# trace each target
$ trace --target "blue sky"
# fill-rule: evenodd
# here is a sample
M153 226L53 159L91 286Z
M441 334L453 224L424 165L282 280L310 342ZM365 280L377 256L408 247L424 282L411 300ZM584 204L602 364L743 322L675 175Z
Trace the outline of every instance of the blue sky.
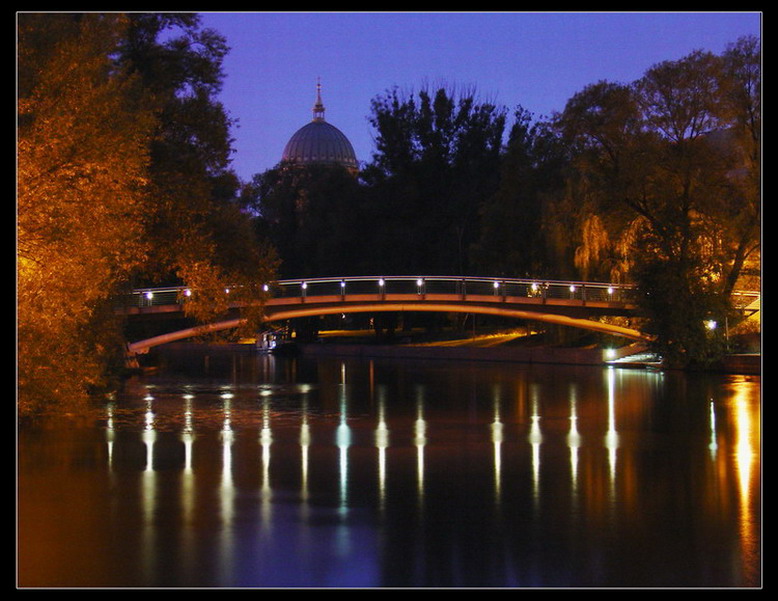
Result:
M603 79L626 83L636 80L651 66L662 61L679 59L697 48L719 53L743 35L761 35L761 14L757 12L612 13L466 12L445 13L369 12L218 12L202 13L203 24L224 35L231 50L224 63L226 78L220 99L238 124L233 133L235 140L233 166L243 181L276 165L290 136L311 119L317 81L320 77L327 120L348 135L360 161L369 162L374 149L373 132L368 122L371 100L396 86L406 92L441 85L462 89L476 89L479 99L513 108L520 105L540 117L562 109L569 98L585 86Z

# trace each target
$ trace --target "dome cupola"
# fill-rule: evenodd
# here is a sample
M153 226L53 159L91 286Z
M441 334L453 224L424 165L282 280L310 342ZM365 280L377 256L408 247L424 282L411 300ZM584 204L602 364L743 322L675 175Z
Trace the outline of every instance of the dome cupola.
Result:
M358 163L352 145L346 136L337 128L326 121L324 115L325 110L321 98L321 85L317 83L317 93L316 102L313 108L313 117L312 121L295 132L285 146L282 156L282 162L304 166L311 165L330 165L341 166L353 172L358 171Z

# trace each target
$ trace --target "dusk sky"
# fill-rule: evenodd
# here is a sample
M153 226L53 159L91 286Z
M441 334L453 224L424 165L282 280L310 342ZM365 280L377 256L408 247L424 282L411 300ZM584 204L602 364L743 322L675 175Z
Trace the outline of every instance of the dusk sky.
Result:
M225 61L225 83L220 99L238 124L233 132L235 153L233 166L243 181L276 165L289 138L311 119L318 78L321 82L327 121L340 129L351 140L359 161L370 162L374 150L373 131L368 121L371 100L395 87L410 93L426 86L476 90L479 100L514 109L519 104L539 118L563 109L568 99L587 85L601 80L628 83L640 78L649 67L662 61L679 59L700 48L718 54L743 35L761 35L761 14L756 12L655 13L537 13L531 12L467 13L338 12L332 13L234 13L202 13L203 25L222 33L231 49Z

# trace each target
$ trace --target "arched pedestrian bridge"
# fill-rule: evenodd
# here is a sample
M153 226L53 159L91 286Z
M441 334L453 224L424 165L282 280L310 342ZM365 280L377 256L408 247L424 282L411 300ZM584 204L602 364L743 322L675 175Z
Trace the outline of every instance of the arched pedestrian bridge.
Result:
M638 340L649 340L648 336L635 329L606 323L597 319L604 316L635 316L635 287L631 285L575 281L473 277L413 276L370 276L366 277L323 278L280 280L268 286L264 307L265 320L269 322L312 316L373 312L453 312L482 314L539 321L592 330ZM184 306L192 292L183 287L137 289L126 298L120 310L130 316L183 313ZM208 332L237 327L242 319L237 315L219 322L187 329L131 343L128 350L132 353L144 353L151 347ZM743 307L759 297L758 293L743 293ZM236 304L233 308L238 311L240 306Z

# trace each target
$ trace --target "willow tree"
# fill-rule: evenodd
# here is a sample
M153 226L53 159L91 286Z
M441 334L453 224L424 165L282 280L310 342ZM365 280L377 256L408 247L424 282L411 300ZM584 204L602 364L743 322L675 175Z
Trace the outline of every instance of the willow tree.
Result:
M676 61L665 61L650 68L641 79L628 86L600 82L573 98L557 122L561 129L578 145L577 178L590 186L597 201L591 210L605 227L585 230L580 243L599 252L581 252L578 257L602 260L603 253L610 252L615 261L642 290L641 302L648 319L645 330L656 334L657 348L669 362L680 365L703 364L715 361L723 350L721 337L705 328L712 321L723 323L729 316L730 294L748 256L759 244L759 203L757 162L743 160L757 145L744 131L744 105L754 109L753 85L748 93L749 102L732 102L744 94L742 78L746 63L753 84L753 66L758 52L751 45L750 61L727 60L733 51L720 57L700 50Z
M621 233L636 216L627 204L627 200L638 194L650 162L649 157L655 141L644 133L636 98L630 86L613 82L601 81L587 86L568 101L563 112L555 116L555 123L571 155L571 167L566 173L566 188L558 203L567 209L568 232L567 243L579 276L585 279L602 279L622 282L629 267L623 263L629 260L630 253L619 253Z
M139 80L116 67L111 58L126 31L127 20L119 15L20 14L18 24L19 43L18 68L17 284L19 402L23 411L41 404L82 403L89 388L104 385L105 365L117 357L110 350L118 348L110 320L102 319L106 300L117 292L117 285L144 261L146 250L142 227L147 185L148 149L155 121L150 104L144 103Z

